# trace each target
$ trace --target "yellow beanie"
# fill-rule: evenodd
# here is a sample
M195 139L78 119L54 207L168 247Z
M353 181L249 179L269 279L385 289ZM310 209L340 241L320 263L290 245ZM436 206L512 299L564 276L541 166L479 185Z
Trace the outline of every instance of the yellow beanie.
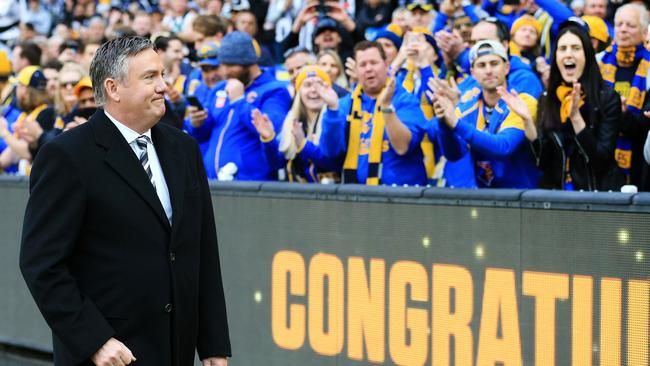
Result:
M523 26L532 26L536 31L538 35L538 37L541 32L541 25L533 16L529 15L524 15L519 18L512 24L511 31L511 35L515 34L517 30Z
M333 85L332 84L331 80L328 74L319 67L318 66L310 65L311 66L306 66L302 68L295 81L295 89L300 91L303 82L307 77L316 76L320 78L329 86Z
M0 50L0 77L6 77L10 75L12 70L12 66L10 62L7 54L5 50Z
M581 17L589 26L589 33L590 37L598 40L602 42L607 42L609 38L608 28L604 20L596 16L585 15Z

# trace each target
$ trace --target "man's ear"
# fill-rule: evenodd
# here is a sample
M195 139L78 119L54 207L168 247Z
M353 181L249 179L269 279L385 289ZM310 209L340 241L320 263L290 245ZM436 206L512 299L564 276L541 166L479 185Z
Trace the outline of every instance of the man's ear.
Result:
M505 64L505 69L506 79L509 74L510 68L510 62L506 61Z
M103 84L107 99L113 100L115 102L120 102L120 99L118 87L118 83L115 79L111 78L107 78L104 82Z

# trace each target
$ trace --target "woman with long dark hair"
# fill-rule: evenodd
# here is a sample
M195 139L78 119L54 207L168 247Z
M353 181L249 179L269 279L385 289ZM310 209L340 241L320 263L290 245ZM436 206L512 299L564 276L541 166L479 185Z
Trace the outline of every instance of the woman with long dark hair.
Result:
M540 103L536 129L530 117L526 119L526 134L531 142L538 166L544 172L540 184L542 188L598 191L617 190L624 184L614 158L616 140L619 130L618 124L621 114L620 99L615 91L604 84L596 59L594 50L584 24L570 21L562 25L552 51L551 68L548 88Z

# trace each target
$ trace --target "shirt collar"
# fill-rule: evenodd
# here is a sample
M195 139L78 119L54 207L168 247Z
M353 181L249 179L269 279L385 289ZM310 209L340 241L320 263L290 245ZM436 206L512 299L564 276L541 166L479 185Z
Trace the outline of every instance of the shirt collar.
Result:
M133 143L139 136L144 135L151 139L151 129L148 129L145 133L141 134L131 129L122 123L117 120L112 116L104 109L104 112L111 122L115 125L126 140L128 144Z

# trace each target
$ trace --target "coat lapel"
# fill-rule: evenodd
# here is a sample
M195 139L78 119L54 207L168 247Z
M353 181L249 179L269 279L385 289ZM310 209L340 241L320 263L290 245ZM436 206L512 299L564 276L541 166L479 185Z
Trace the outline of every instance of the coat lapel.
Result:
M186 168L183 163L184 154L167 129L170 128L159 124L152 128L152 140L154 145L164 174L168 189L173 212L172 219L172 235L177 229L182 216L185 190L185 176Z
M106 151L105 161L128 185L134 189L153 211L166 229L170 230L170 225L161 203L142 166L133 152L132 148L128 144L119 131L108 118L102 109L98 109L89 122L94 133L97 144L104 147Z

